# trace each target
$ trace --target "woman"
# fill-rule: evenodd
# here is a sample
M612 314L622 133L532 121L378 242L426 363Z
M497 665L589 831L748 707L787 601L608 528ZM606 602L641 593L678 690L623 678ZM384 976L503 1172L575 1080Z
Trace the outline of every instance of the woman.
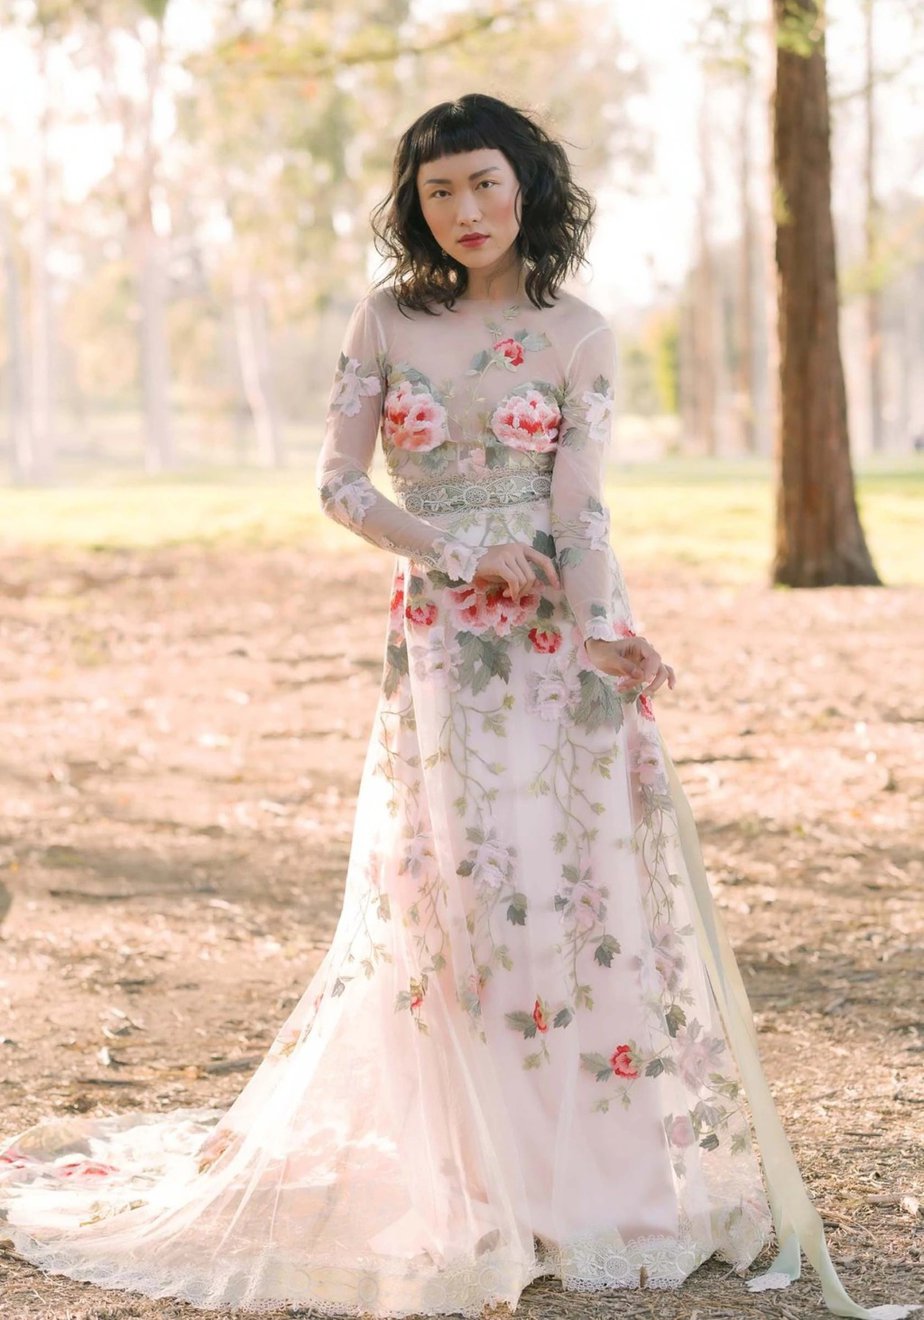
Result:
M354 307L335 374L317 479L328 515L396 556L381 691L361 782L343 909L330 950L257 1071L231 1108L55 1122L30 1129L6 1149L5 1232L27 1258L72 1276L217 1308L290 1302L353 1315L477 1314L496 1301L514 1306L532 1278L553 1273L569 1288L676 1287L713 1253L744 1271L776 1231L782 1250L754 1286L783 1286L800 1273L800 1242L821 1274L827 1304L837 1315L901 1317L917 1307L860 1308L841 1288L759 1068L748 1000L711 901L686 800L657 731L651 698L676 678L649 640L638 636L610 536L603 484L615 369L613 336L603 316L559 286L582 260L594 204L572 179L564 150L527 116L490 96L470 95L425 113L398 142L392 192L376 213L377 233L394 269ZM397 500L388 500L368 479L379 432ZM743 1078L768 1173L768 1201L744 1106Z

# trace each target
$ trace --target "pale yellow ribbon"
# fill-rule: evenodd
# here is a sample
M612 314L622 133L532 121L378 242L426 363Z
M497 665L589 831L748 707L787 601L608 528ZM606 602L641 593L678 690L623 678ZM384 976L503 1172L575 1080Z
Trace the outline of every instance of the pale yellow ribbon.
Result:
M768 1196L779 1249L767 1270L746 1282L753 1291L786 1286L801 1275L800 1247L819 1275L825 1305L833 1314L867 1320L900 1320L921 1308L919 1304L863 1307L851 1299L838 1276L829 1253L821 1217L810 1198L763 1072L753 1014L738 965L710 890L693 815L681 783L659 730L660 743L678 823L681 845L696 902L693 915L698 941L750 1107L767 1185Z

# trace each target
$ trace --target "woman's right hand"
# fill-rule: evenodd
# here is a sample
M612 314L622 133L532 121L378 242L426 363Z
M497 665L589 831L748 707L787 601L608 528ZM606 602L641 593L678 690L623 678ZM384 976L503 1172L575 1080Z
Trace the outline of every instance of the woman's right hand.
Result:
M504 582L507 588L506 593L513 601L525 592L547 584L560 589L560 578L554 562L551 558L528 544L519 542L511 542L491 545L479 559L474 581L491 583ZM537 567L543 571L546 577L541 580L536 571Z

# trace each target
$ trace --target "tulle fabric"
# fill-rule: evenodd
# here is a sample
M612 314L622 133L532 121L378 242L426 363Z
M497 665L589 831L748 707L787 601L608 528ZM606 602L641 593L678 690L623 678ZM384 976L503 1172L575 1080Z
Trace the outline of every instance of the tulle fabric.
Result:
M705 1149L675 1124L715 1089L704 1066L734 1092L736 1075L691 927L693 901L660 771L652 762L654 721L631 702L619 702L622 720L574 732L583 749L571 771L572 808L581 829L603 822L584 861L607 896L606 928L618 933L621 948L608 965L571 941L571 917L554 903L562 867L553 836L566 819L559 799L528 791L563 726L521 702L503 730L469 727L468 744L440 759L447 718L496 720L496 685L473 697L440 662L454 638L447 587L436 591L445 625L425 628L392 610L386 643L409 648L405 673L386 666L359 790L343 908L332 946L256 1072L229 1109L60 1120L37 1125L8 1145L2 1163L3 1234L42 1268L155 1296L175 1295L204 1307L264 1308L289 1301L339 1313L476 1315L494 1300L514 1305L525 1286L541 1274L558 1274L571 1289L639 1286L676 1287L713 1252L743 1269L769 1239L770 1214L740 1095L727 1100L725 1126ZM477 810L464 758L481 764L478 773L516 860L516 900L487 886L479 868L467 872ZM548 503L536 500L507 510L443 518L463 541L503 539L548 527ZM574 623L557 655L511 646L509 691L525 694L552 670L574 677L586 666ZM632 1040L639 1060L662 1050L674 1070L601 1080L581 1062ZM566 1024L523 1034L508 1017L572 999L571 960L595 1001ZM670 1036L658 1007L682 994L705 1051L681 1031ZM553 618L566 623L568 602L548 588ZM673 901L671 932L662 931L665 886ZM409 581L413 565L397 560L394 588ZM590 775L594 758L613 757L609 775ZM652 818L644 780L664 799ZM550 1053L538 1067L525 1062L536 1044Z

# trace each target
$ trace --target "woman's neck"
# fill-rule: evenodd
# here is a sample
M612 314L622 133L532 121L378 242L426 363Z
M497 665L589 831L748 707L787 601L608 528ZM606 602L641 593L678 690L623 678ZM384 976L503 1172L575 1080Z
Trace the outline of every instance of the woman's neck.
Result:
M459 300L488 301L500 303L510 303L525 299L525 272L521 261L502 271L469 271L466 292Z

